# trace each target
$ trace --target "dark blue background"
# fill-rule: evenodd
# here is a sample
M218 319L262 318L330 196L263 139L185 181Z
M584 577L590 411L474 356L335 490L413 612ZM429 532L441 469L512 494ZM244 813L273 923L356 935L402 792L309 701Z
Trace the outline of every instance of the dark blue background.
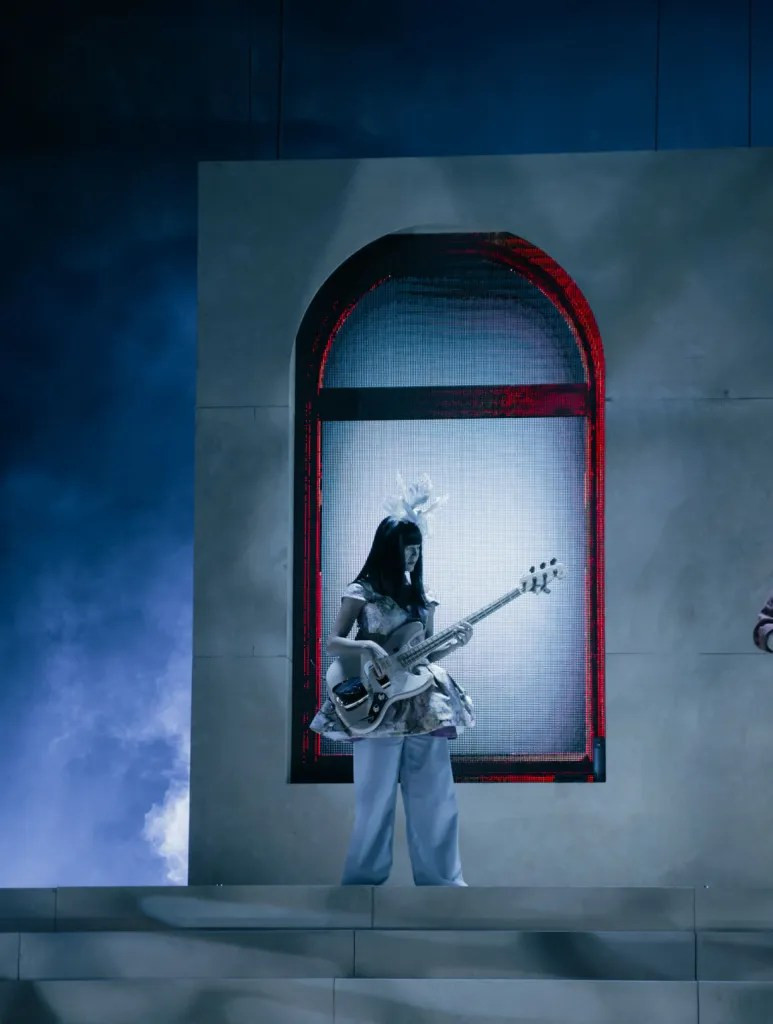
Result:
M1 53L2 371L0 378L0 667L0 885L147 884L185 880L180 841L185 804L190 679L195 345L196 166L198 160L469 154L773 145L773 5L762 0L649 0L534 3L397 0L380 6L349 0L276 0L272 3L200 2L62 5L62 12L6 16Z

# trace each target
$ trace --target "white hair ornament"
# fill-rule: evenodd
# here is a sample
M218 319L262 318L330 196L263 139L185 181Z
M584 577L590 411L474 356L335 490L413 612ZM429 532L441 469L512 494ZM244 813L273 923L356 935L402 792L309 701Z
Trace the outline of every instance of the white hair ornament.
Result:
M411 521L419 527L423 539L431 537L433 532L432 523L434 512L448 500L448 495L435 495L433 485L427 473L422 474L416 482L407 485L400 474L396 476L398 492L388 497L384 502L383 507L388 515L398 519Z

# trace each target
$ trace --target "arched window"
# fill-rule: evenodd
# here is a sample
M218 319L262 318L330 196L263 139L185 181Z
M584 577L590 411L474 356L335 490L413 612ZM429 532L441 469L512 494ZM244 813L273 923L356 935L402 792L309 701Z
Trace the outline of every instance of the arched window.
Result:
M523 239L507 234L406 234L384 236L353 255L323 285L306 312L296 342L295 412L292 755L291 782L352 781L351 744L325 740L307 728L323 696L329 658L324 643L339 608L341 591L360 569L398 472L410 480L427 471L439 492L451 495L423 552L425 584L437 593L436 630L454 622L510 592L530 565L556 557L567 566L567 576L553 585L551 594L524 595L477 624L472 642L442 662L473 698L478 723L452 743L452 761L457 781L602 781L604 777L603 495L604 379L602 346L592 313L576 285L550 257Z

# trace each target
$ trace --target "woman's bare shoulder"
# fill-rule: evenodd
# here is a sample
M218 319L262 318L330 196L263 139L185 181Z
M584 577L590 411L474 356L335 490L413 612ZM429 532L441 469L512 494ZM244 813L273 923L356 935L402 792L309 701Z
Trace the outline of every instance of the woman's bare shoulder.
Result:
M354 601L367 602L373 599L374 593L369 584L365 581L355 581L347 586L342 593L342 600L350 599Z

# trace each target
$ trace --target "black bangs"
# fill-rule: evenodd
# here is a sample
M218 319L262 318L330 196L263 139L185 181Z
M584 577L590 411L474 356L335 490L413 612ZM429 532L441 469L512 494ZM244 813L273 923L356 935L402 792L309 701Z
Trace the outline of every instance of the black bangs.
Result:
M404 546L422 544L422 535L418 526L410 521L405 521L405 527L400 531Z

